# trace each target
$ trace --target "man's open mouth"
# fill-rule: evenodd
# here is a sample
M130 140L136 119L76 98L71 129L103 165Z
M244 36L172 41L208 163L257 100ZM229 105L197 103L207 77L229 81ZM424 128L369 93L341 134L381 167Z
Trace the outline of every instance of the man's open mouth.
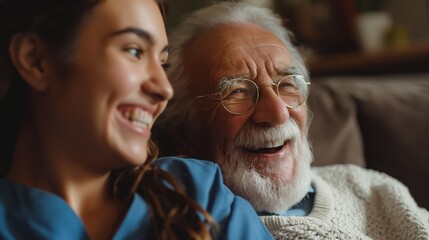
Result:
M273 146L266 146L258 148L245 148L243 147L242 149L247 152L254 154L273 154L279 152L289 141L289 140L281 144L277 144Z

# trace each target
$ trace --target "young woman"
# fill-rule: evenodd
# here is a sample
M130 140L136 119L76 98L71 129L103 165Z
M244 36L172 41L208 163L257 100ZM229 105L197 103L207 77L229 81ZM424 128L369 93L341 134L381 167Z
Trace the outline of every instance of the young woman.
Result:
M156 156L156 146L150 141L151 129L154 121L164 109L173 92L162 67L168 56L168 44L163 21L164 4L157 0L0 0L0 164L0 239L208 239L212 237L243 239L264 239L271 238L248 203L230 193L222 183L218 168L209 162L178 159L166 159L157 161L158 168L151 163ZM177 178L160 169L170 169Z

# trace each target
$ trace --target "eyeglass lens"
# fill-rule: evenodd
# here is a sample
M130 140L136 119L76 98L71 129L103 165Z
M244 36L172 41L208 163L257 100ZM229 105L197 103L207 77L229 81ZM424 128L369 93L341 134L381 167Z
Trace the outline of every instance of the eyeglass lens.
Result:
M225 109L231 113L236 114L244 114L252 110L258 101L259 95L259 89L255 82L247 79L235 79L230 81L228 85L223 87L222 96L222 103ZM308 94L308 86L303 76L297 75L287 76L281 79L277 84L276 90L278 95L289 108L296 108L303 104Z

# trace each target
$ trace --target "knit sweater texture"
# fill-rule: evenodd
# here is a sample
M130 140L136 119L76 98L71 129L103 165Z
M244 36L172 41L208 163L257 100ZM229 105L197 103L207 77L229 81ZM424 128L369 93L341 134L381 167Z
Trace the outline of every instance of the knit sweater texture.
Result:
M385 174L372 170L364 169L354 165L335 165L323 167L312 167L312 183L316 192L313 209L308 216L302 217L261 216L262 220L276 239L386 239L414 239L429 240L429 213L426 209L418 207L408 190L401 182Z

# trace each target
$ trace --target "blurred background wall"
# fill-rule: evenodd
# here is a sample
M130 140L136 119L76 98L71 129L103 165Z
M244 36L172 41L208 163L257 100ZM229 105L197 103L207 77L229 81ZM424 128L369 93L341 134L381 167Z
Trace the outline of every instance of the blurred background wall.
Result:
M282 17L286 26L294 33L296 42L305 56L313 76L320 76L344 74L363 74L368 75L394 73L427 72L429 68L429 0L424 0L240 0L272 9ZM171 10L167 23L167 27L170 32L189 12L207 5L214 1L210 0L188 0L184 1L171 1Z

